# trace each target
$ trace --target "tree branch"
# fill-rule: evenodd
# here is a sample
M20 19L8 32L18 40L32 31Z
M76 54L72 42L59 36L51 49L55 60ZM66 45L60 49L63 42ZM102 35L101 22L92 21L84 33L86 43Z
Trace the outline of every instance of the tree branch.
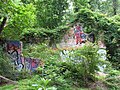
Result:
M9 79L5 77L0 75L0 79L1 78L13 84L17 84L17 82Z

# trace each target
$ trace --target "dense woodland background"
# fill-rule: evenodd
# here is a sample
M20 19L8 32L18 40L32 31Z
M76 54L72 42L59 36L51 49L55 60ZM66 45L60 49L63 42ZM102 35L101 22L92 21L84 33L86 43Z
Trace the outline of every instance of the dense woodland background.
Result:
M3 90L86 90L90 89L99 90L120 90L120 0L0 0L0 73L1 77L5 77L17 82L16 85L1 86L0 89ZM83 62L81 63L77 63L69 58L67 62L62 62L60 57L60 53L62 49L57 48L57 45L61 40L66 33L76 23L74 22L79 22L83 24L85 33L91 33L91 32L95 34L96 40L94 44L90 43L82 48L76 50L72 49L73 55L72 57L81 59L82 56ZM10 63L10 59L3 50L5 40L15 40L22 41L24 45L23 48L23 56L38 58L44 61L45 64L44 67L39 67L34 73L30 74L30 72L24 70L20 72L13 70ZM107 61L100 60L97 53L98 47L97 42L102 40L105 44L107 52ZM108 64L105 71L106 76L102 75L96 75L96 71L99 71L98 66L104 63ZM1 80L1 85L8 83L9 85L8 81L2 79Z

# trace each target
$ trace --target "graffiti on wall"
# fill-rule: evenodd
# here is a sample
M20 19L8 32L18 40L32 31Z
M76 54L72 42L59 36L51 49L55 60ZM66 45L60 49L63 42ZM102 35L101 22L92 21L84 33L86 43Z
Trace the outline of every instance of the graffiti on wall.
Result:
M6 50L12 61L11 60L12 64L16 67L14 68L20 71L24 68L23 62L23 58L21 57L22 49L22 42L18 41L10 41L10 40L6 42Z
M36 69L39 65L40 64L40 60L38 59L28 58L24 58L25 62L24 66L25 64L25 68L26 70L35 71Z
M93 44L95 41L95 36L93 32L89 33L86 33L84 32L85 30L82 24L83 23L74 23L76 24L72 27L71 28L71 29L67 31L65 35L64 34L62 41L61 39L60 45L59 43L60 48L72 48L81 47L85 44L84 43L88 42L92 42Z
M39 66L40 60L40 59L26 58L22 56L22 42L18 41L7 41L6 44L6 50L12 61L11 62L16 70L21 71L23 69L24 69L28 70L33 71Z

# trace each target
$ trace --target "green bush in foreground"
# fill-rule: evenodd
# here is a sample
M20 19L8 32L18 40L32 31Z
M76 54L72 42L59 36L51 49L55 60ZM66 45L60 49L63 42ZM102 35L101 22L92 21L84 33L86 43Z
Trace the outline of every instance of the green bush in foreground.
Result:
M80 85L84 84L83 85L85 84L85 86L88 82L90 80L94 81L95 80L95 76L94 78L96 71L100 70L99 69L98 66L100 62L99 55L97 52L98 50L97 46L93 46L93 44L91 44L86 46L85 46L82 48L70 51L70 56L66 62L63 62L62 65L62 71L64 71L64 76L68 78L72 78L74 80L80 82L78 83L83 83Z
M11 60L8 56L7 58L7 54L4 52L3 51L1 45L0 48L0 75L5 76L3 77L7 77L13 79L14 78L13 74L14 72L12 66L10 62L11 62Z
M24 50L23 52L25 56L31 56L35 57L40 58L45 62L45 66L43 67L38 67L37 71L35 71L32 75L30 79L26 79L22 80L19 81L18 85L13 86L15 87L9 86L13 88L11 89L9 89L9 90L13 90L14 87L15 88L19 90L88 90L83 88L86 87L87 87L88 84L96 80L95 78L95 74L97 70L98 72L98 66L101 61L99 60L99 56L97 52L98 50L97 46L91 44L82 48L74 50L70 50L69 57L70 58L67 58L65 62L62 61L60 57L60 50L56 50L48 49L46 45L42 44L43 45L38 44L40 45L31 45ZM9 87L2 87L2 89L4 88L4 90L8 90ZM108 82L107 78L106 81Z
M116 70L112 70L114 69L110 70L106 78L105 77L105 82L108 86L110 89L111 90L119 90L120 88L120 71Z

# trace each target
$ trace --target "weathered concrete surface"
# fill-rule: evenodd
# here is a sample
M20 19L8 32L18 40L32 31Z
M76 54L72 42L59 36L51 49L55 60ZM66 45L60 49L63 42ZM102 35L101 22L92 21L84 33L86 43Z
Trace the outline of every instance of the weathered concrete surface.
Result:
M74 34L74 29L72 28L66 33L68 34L65 34L63 38L59 44L59 48L66 49L77 48L82 47L83 44L80 44L80 43L76 45L76 40Z

